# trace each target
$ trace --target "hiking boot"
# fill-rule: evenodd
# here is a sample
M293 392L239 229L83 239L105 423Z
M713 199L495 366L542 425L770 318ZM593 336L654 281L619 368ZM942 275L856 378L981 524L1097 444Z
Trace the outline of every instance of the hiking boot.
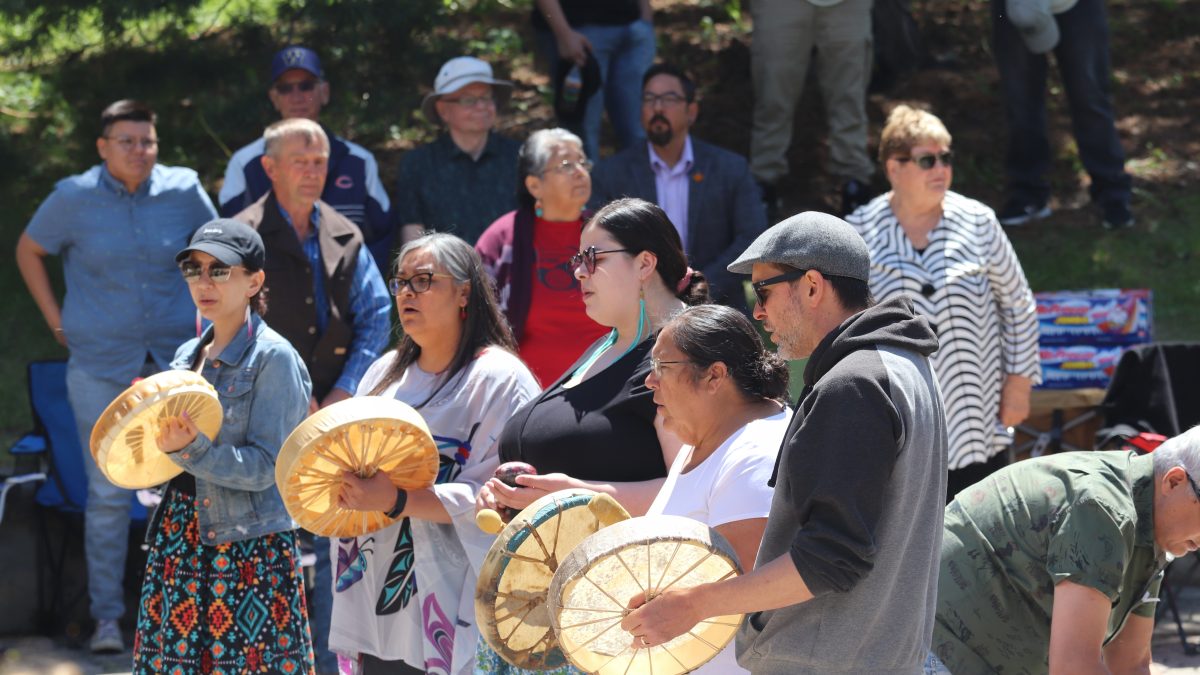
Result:
M1001 226L1018 226L1047 217L1053 212L1046 201L1038 201L1025 197L1011 197L997 215Z
M1101 205L1102 215L1103 213L1102 226L1107 229L1123 229L1132 227L1135 223L1135 219L1128 202L1124 200L1114 200L1105 202Z
M841 215L845 217L870 201L871 197L868 185L855 179L850 179L844 183L841 189Z
M125 647L122 634L117 621L112 619L102 619L97 621L96 629L90 641L90 652L97 654L112 654L124 652Z

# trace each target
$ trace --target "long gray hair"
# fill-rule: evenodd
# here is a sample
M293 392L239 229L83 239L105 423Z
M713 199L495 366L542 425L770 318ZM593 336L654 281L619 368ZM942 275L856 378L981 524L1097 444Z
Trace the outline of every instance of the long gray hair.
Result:
M491 280L483 270L482 262L475 249L458 237L444 233L431 233L406 243L396 256L390 276L395 277L406 255L421 249L431 254L437 265L453 278L456 286L470 285L462 334L451 362L438 386L426 400L413 407L420 408L433 400L439 392L485 348L491 346L500 347L516 353L516 344L508 322L499 309ZM379 395L391 384L400 378L404 372L421 354L421 347L401 330L396 350L397 357L383 379L371 390L370 395Z

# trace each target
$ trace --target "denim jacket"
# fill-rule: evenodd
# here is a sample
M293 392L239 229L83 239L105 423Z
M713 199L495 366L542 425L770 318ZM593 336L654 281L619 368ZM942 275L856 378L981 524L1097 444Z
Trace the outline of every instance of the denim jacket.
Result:
M285 439L307 415L311 389L310 377L296 350L257 315L252 315L250 332L243 327L217 358L207 358L201 373L215 387L225 415L216 439L209 439L202 433L170 458L195 478L201 542L213 545L252 538L297 527L285 508L275 483L275 460ZM199 347L211 340L211 325L201 337L187 341L177 351L171 369L191 369Z

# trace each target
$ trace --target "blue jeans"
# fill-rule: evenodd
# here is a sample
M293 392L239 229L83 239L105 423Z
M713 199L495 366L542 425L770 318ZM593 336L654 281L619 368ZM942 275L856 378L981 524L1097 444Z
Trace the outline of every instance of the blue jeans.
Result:
M337 656L328 649L328 640L330 631L332 610L332 574L330 552L331 545L329 538L312 535L314 552L316 559L314 567L314 580L309 618L316 661L316 672L321 675L328 673L334 674L338 673Z
M931 649L927 654L927 658L923 668L923 675L953 675L946 666L936 655Z
M592 53L599 66L603 82L602 87L589 99L581 128L570 128L583 139L585 152L591 159L599 159L599 143L602 115L606 108L618 142L618 151L646 138L641 123L642 78L655 59L656 47L653 23L643 20L639 20L626 25L585 25L572 27L590 41L593 49ZM559 60L555 39L550 31L539 31L538 41L551 66L551 75L556 83L559 75L556 71Z
M1061 37L1054 51L1067 100L1080 159L1091 177L1090 193L1094 202L1130 201L1131 179L1124 169L1125 155L1115 128L1110 88L1111 68L1109 56L1108 31L1104 0L1080 0L1071 9L1055 16ZM1048 200L1051 187L1045 178L1051 162L1051 150L1047 130L1046 97L1048 56L1029 51L1015 26L1004 15L1006 0L992 0L994 52L1000 76L1009 129L1009 143L1006 161L1006 171L1010 193L1040 202Z
M84 456L83 460L88 479L88 495L85 510L85 549L91 617L96 620L115 620L121 618L125 611L123 582L128 546L132 492L111 484L97 466L89 450L93 426L108 405L129 386L130 382L117 382L92 376L69 362L67 370L68 398L74 414ZM157 371L153 365L147 365L140 375L145 376Z

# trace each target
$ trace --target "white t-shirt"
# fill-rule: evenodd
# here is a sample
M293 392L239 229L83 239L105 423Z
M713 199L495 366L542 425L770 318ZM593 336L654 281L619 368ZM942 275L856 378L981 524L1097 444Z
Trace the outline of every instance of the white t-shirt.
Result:
M767 485L793 412L786 408L772 416L752 421L735 432L705 460L685 474L681 471L691 458L692 446L683 446L677 456L660 491L648 510L647 515L676 515L688 517L713 527L742 520L768 517L774 489ZM692 673L704 675L725 675L750 673L736 663L734 646L731 642L716 657ZM752 569L754 561L741 561L744 572Z
M539 388L529 369L514 355L500 348L488 348L441 389L436 398L418 409L432 433L442 459L434 491L454 521L446 526L408 517L385 529L352 539L331 539L331 556L334 561L334 597L329 648L351 657L363 652L387 660L401 660L428 673L448 675L471 672L478 635L474 611L474 589L482 560L495 536L480 532L473 519L476 493L498 466L498 440L503 426L518 408L537 396ZM413 364L381 394L415 406L425 401L439 384L439 376L425 372ZM392 350L376 361L362 378L357 395L364 395L385 378L397 355Z

